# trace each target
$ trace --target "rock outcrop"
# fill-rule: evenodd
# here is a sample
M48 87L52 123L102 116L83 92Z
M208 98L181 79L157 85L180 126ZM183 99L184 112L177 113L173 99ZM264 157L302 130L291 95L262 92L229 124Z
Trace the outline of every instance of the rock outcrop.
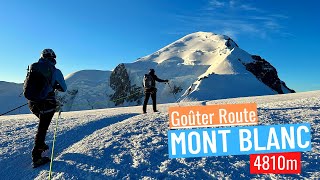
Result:
M126 68L124 64L122 63L115 68L111 74L110 79L110 87L114 90L114 94L110 95L110 101L114 101L116 107L117 106L122 104L126 101L131 103L136 102L136 105L140 105L142 101L141 102L142 95L143 97L142 91L142 87L140 87L134 84L132 85Z
M279 79L277 71L269 62L259 56L255 55L252 55L252 60L253 58L254 62L245 64L247 70L251 72L253 74L261 81L272 89L274 90L280 94L284 94L283 90L281 85L282 85L289 89L289 91L293 93L295 91L290 89Z

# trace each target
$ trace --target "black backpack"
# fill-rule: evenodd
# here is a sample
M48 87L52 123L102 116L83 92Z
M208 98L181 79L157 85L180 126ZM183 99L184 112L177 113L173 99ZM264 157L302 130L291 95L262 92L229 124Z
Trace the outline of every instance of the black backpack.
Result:
M52 65L48 63L41 63L37 62L31 65L29 70L29 66L28 68L28 72L25 80L24 83L23 91L24 95L28 100L33 101L42 101L46 99L52 86L51 83L55 69L56 68Z
M153 79L151 75L150 74L146 74L144 75L143 84L144 88L147 89L154 88L153 83L154 80Z

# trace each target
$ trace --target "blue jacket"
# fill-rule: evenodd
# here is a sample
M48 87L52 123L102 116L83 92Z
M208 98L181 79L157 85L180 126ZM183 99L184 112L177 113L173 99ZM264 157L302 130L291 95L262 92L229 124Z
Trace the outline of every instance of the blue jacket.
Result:
M41 63L50 63L48 64L52 65L52 69L54 69L54 71L52 75L51 85L47 90L48 94L49 94L47 98L48 100L53 99L55 99L55 95L54 91L55 89L59 91L65 92L67 90L67 86L65 82L64 77L62 73L59 69L55 68L55 63L51 61L48 59L44 59L40 58L38 62Z

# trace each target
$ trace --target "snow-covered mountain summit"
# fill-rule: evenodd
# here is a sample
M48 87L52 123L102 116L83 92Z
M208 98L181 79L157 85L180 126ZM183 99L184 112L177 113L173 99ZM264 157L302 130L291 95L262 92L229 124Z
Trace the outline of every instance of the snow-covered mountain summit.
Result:
M180 57L181 59L180 63L186 65L212 65L216 61L218 57L217 55L224 54L226 48L232 49L239 46L231 39L227 36L217 35L212 33L202 32L196 32L198 33L193 33L186 36L170 44L150 55L137 60L140 61L152 61L158 63L158 64L163 63L176 62L177 60L173 57Z
M240 48L232 39L227 36L206 32L197 32L188 35L147 56L140 58L133 63L121 64L114 70L113 74L118 74L118 76L110 76L118 78L120 74L130 77L127 82L129 88L132 84L139 86L141 83L143 75L151 68L155 69L157 74L160 78L169 79L172 87L160 85L158 89L159 99L161 103L171 102L175 101L173 93L181 100L186 99L195 99L199 100L210 99L216 99L247 96L273 94L278 94L294 92L286 86L284 82L280 80L277 74L277 70L268 62L259 56L250 54ZM121 95L127 95L124 91ZM122 89L115 89L116 92Z
M143 92L142 81L143 77L151 68L155 69L157 76L162 79L169 79L169 85L162 83L157 83L157 99L158 103L168 103L177 101L200 100L210 100L239 97L278 94L294 92L286 86L284 82L280 80L277 74L277 70L268 62L259 56L250 54L240 48L230 37L207 32L197 32L185 36L149 55L138 59L132 63L121 63L112 71L85 70L76 72L66 76L68 88L68 93L59 93L59 97L65 104L64 111L91 109L103 108L121 106L141 105L143 98Z

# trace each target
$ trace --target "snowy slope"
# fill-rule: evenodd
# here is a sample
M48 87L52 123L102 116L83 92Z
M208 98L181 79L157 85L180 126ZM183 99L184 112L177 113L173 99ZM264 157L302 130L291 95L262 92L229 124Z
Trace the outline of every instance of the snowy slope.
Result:
M115 105L111 102L109 102L109 98L106 94L111 94L113 91L109 88L109 83L111 71L89 70L83 70L68 75L65 77L68 88L68 93L58 93L60 99L64 104L64 110L67 111L75 110L92 109L104 108L108 107L112 107ZM0 81L0 113L4 113L21 105L27 103L27 101L21 93L23 92L23 84L12 83ZM8 114L20 114L31 113L27 106L17 110Z
M108 94L113 93L109 86L109 82L111 71L89 70L83 70L68 75L65 77L68 88L68 93L59 93L59 99L63 102L65 102L64 109L66 111L74 110L91 109L96 109L100 108L113 107L113 103L109 102ZM27 101L21 93L23 92L23 84L12 83L0 81L0 113L4 113L21 105L27 103ZM20 114L31 113L27 106L17 110L8 114ZM76 105L73 103L76 102Z
M320 91L311 92L229 99L210 101L203 101L182 103L179 105L199 105L229 103L258 102L259 124L280 124L310 122L312 129L312 151L302 153L302 175L249 175L249 155L236 156L196 158L176 159L169 159L167 142L168 120L167 110L169 106L174 106L178 104L164 104L159 107L160 113L139 114L141 107L129 107L71 112L63 112L59 125L53 169L54 179L148 179L152 178L161 179L215 179L219 178L240 179L282 179L286 178L293 179L316 179L320 177L319 166L320 135L319 131L320 115ZM31 169L31 153L33 138L37 125L37 119L32 115L13 115L0 117L0 173L1 179L47 179L49 164L37 169ZM47 144L52 142L54 123L52 123L47 137Z
M205 100L209 97L212 99L220 99L240 97L266 95L270 94L275 94L275 92L269 88L264 84L256 80L256 78L245 74L216 74L212 75L209 75L209 77L204 79L200 82L196 84L192 93L188 97L188 98L200 100ZM257 89L258 91L253 90Z
M26 103L27 103L26 99L24 97L21 93L23 92L23 84L19 84L1 81L0 82L0 114L1 114L10 110ZM26 106L12 113L19 114L23 114L28 113L30 112L27 106Z
M68 85L68 89L67 93L59 93L59 96L62 97L64 104L64 110L67 111L75 110L92 109L96 109L110 107L114 106L110 103L112 102L108 103L109 99L106 95L112 93L112 91L109 87L109 78L112 71L88 70L83 70L70 74L65 77L67 85Z

